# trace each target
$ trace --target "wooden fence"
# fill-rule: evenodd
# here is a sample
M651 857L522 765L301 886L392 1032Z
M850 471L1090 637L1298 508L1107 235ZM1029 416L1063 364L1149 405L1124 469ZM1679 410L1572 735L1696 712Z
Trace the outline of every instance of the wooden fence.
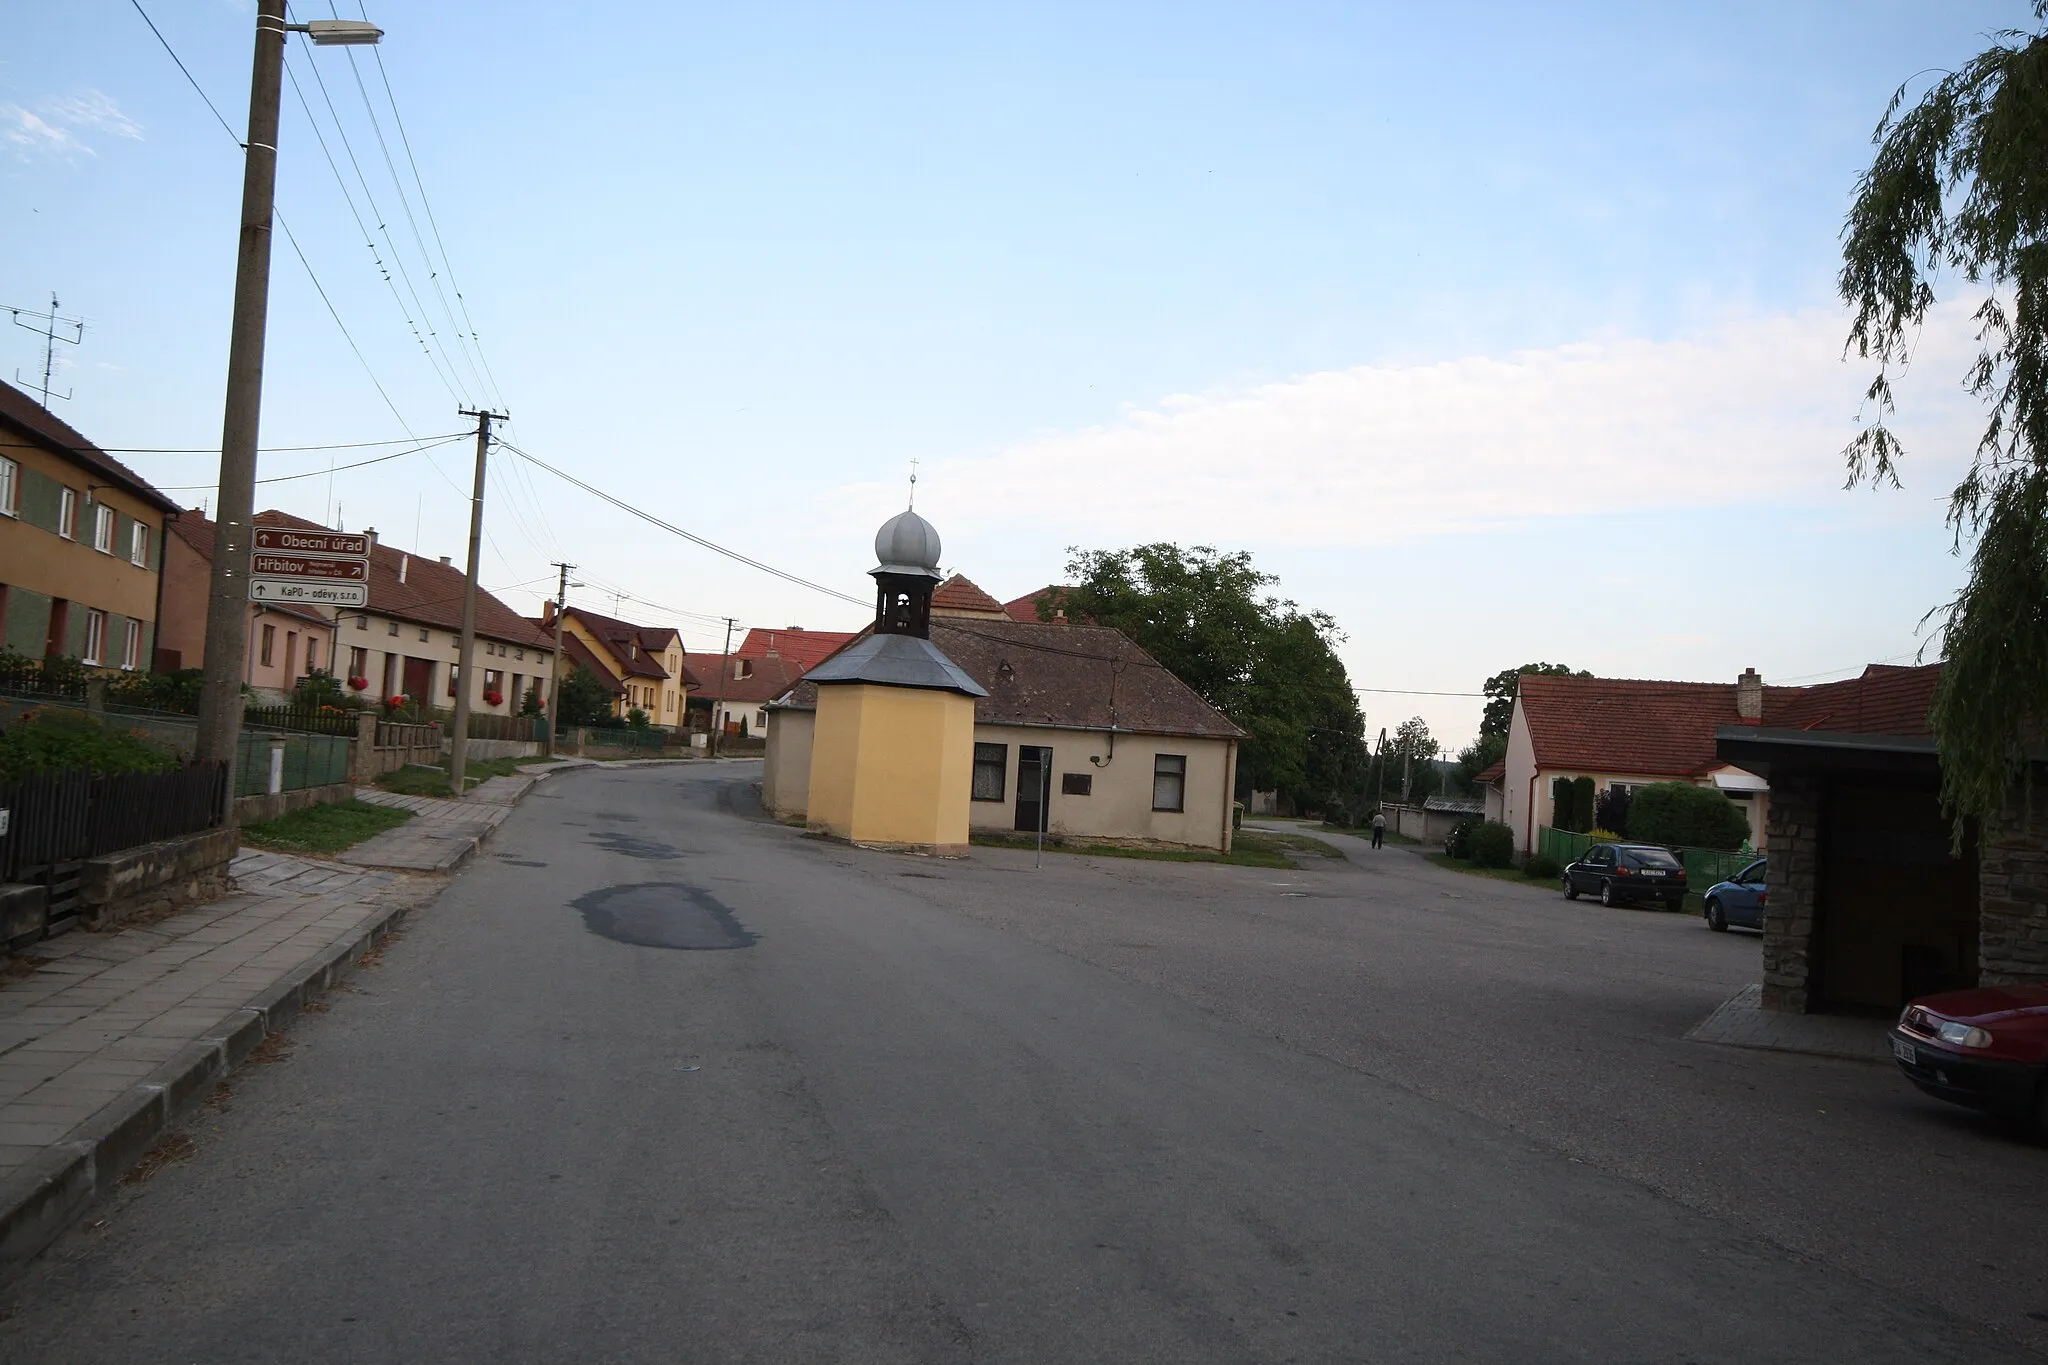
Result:
M216 827L223 819L227 764L217 761L192 763L172 772L119 774L97 777L82 769L40 774L0 785L0 808L8 812L6 833L0 836L0 882L30 881L52 867Z
M334 735L355 736L358 727L357 711L335 707L286 705L269 707L247 707L244 712L244 725L253 728Z

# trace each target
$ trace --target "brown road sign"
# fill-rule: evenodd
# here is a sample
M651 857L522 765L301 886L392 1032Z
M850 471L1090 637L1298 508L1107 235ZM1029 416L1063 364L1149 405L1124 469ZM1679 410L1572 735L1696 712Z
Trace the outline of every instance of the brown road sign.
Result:
M371 549L368 535L327 531L305 531L282 527L258 526L253 529L253 551L260 553L267 552L301 556L308 555L335 557L367 558Z
M323 558L299 555L267 554L260 551L251 555L250 573L254 576L315 580L366 582L368 577L367 561L360 559Z

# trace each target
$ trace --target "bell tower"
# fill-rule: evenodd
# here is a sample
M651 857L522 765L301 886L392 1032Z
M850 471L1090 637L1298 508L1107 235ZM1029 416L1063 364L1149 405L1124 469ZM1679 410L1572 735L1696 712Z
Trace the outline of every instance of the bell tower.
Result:
M942 544L935 529L914 511L906 510L883 524L876 537L877 567L869 572L877 584L875 631L876 635L904 635L928 640L931 597L941 578L938 567Z

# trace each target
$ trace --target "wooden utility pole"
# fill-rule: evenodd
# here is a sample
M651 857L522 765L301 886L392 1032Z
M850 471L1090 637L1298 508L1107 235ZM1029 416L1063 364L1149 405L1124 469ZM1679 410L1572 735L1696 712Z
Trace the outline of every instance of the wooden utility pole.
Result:
M569 586L568 575L574 565L564 562L555 562L560 574L555 609L554 632L554 659L551 677L551 688L547 707L548 739L548 755L553 758L560 725L558 710L564 662L562 653L567 590Z
M467 733L471 710L472 670L487 461L493 420L507 420L508 414L482 410L461 409L461 415L476 417L478 423L475 467L460 641L455 710L450 757L450 784L452 795L459 799L464 795Z

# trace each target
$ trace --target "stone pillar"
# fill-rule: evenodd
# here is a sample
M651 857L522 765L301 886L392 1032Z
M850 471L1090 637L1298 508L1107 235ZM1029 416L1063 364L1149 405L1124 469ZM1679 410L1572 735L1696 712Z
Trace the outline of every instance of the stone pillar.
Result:
M1767 821L1769 856L1763 951L1762 1008L1801 1014L1809 1008L1809 973L1815 929L1815 906L1819 861L1820 782L1812 778L1772 777Z
M349 771L349 780L358 785L367 784L379 771L376 762L375 751L378 717L375 712L366 710L358 713L356 735L351 745Z
M2048 788L2037 787L2021 824L1982 842L1980 860L1979 984L2006 985L2048 982Z

